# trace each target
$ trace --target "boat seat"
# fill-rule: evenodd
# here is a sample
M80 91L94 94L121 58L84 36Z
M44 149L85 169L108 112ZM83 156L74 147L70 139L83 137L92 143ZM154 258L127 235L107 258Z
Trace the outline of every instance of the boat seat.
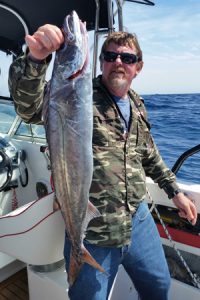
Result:
M0 251L16 258L28 264L37 265L43 265L55 263L63 259L64 236L65 232L65 227L63 219L59 210L54 212L53 209L54 193L51 193L42 198L29 203L5 215L0 217Z

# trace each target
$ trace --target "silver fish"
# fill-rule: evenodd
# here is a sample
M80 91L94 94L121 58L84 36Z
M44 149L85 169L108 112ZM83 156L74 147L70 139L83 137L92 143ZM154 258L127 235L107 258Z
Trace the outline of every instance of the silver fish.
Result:
M51 81L44 100L44 107L43 114L50 156L55 193L65 222L67 233L72 245L71 250L70 265L68 275L68 281L70 286L74 283L84 262L86 262L103 272L103 268L97 263L85 248L83 244L84 233L90 220L100 215L99 211L89 202L89 191L92 179L93 167L92 137L93 125L92 98L92 84L91 71L89 60L88 37L85 24L80 21L78 16L74 10L70 15L66 16L63 26L64 43L56 53Z

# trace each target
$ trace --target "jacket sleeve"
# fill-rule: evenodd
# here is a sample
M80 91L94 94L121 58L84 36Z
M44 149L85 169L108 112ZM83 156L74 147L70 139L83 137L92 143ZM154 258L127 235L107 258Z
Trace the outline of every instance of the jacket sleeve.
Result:
M137 102L135 103L138 110L141 118L143 122L143 132L142 139L140 147L140 152L142 159L142 165L144 169L146 175L152 178L154 182L158 183L159 187L163 189L167 194L169 198L173 198L174 192L178 190L178 186L176 182L176 177L174 173L167 167L161 156L152 136L150 132L150 124L148 121L147 111L146 110L143 99L139 97L135 92L134 94L134 98Z
M179 189L178 186L176 182L176 177L174 173L168 168L163 160L155 143L151 135L150 136L150 140L149 138L148 146L145 151L143 158L143 162L142 162L146 175L152 178L154 182L158 183L159 187L163 189L167 194L169 198L173 198L173 193L177 190Z
M22 118L24 122L29 123L42 124L42 107L45 88L46 84L45 80L46 72L48 65L52 57L49 57L47 61L40 63L33 62L25 53L16 59L11 65L9 71L9 78L8 83L11 96L13 98L16 111L18 115Z

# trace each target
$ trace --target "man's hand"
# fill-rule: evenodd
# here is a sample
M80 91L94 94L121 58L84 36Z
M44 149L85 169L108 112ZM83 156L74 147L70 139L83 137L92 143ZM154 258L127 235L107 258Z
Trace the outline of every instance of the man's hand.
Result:
M187 197L184 193L180 192L172 199L175 205L179 210L179 216L186 219L193 225L195 225L197 220L197 210L194 203L193 203L191 199Z
M27 35L25 38L27 45L29 49L30 56L34 59L34 58L38 60L43 60L46 58L53 52L60 48L61 44L64 42L64 38L61 29L56 26L48 24L45 25L40 27L39 27L37 31L32 35Z

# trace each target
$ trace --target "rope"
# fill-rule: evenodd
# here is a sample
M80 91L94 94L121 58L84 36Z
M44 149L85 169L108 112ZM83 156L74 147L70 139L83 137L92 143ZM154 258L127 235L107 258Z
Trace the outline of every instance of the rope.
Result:
M148 189L147 190L147 194L152 204L150 211L152 211L154 209L163 228L172 246L172 247L176 252L182 263L186 269L190 276L193 282L194 286L200 289L200 282L198 282L198 277L195 273L194 275L191 270L185 260L176 246L175 242L173 241L171 236L170 236L169 232L166 227L166 226L163 221L159 212L158 211L154 201Z

